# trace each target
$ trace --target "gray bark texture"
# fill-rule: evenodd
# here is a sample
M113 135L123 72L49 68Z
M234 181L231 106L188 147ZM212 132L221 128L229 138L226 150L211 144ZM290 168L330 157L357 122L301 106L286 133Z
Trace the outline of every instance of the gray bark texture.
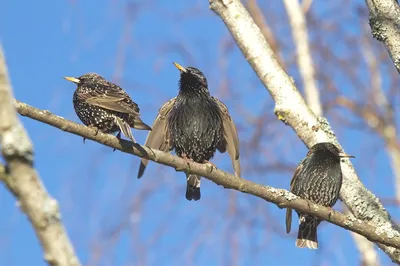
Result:
M396 0L367 0L365 1L369 11L369 22L371 30L373 37L384 44L392 60L394 65L400 74L400 7Z
M59 210L57 201L49 195L41 181L39 175L33 166L34 160L33 146L23 126L19 120L14 105L14 100L11 85L9 81L5 58L1 46L0 49L0 149L5 160L6 166L0 164L0 181L4 182L9 191L17 198L18 204L22 211L26 214L30 221L44 251L44 258L50 266L79 266L80 264L75 254L65 229L61 222L61 216Z

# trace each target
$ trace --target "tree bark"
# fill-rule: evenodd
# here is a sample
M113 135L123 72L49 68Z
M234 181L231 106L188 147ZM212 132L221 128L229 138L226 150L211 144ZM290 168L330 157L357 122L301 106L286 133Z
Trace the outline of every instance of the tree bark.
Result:
M23 126L20 122L16 113L4 55L0 46L0 145L1 151L7 166L0 165L0 179L17 199L18 204L23 212L27 215L44 250L44 258L49 265L58 266L76 266L80 265L79 261L75 254L64 227L61 222L61 217L57 201L49 195L41 181L39 175L33 167L34 157L33 146Z
M209 164L199 164L194 162L190 162L174 155L124 140L120 140L112 135L97 132L93 129L73 122L52 114L50 112L38 109L17 101L16 108L20 114L55 127L67 132L84 137L118 150L150 160L174 168L178 171L190 172L202 176L223 187L240 191L258 197L275 204L280 208L284 208L288 207L317 217L339 226L357 233L365 237L371 241L381 243L396 248L400 248L400 234L391 228L383 227L379 224L369 223L341 213L300 198L286 190L274 188L269 186L263 186L220 170Z
M286 74L277 61L270 47L257 26L247 11L243 6L239 0L210 0L210 7L223 21L240 48L245 57L256 73L272 97L275 102L275 113L280 120L291 127L305 144L310 147L319 142L331 142L340 147L335 135L326 119L322 117L317 117L306 104L304 100L295 86L293 80ZM390 216L377 198L368 190L364 186L360 181L353 166L349 160L342 164L343 180L343 185L340 194L341 199L353 214L356 218L366 221L372 221L379 227L391 232L394 235L399 235L398 229L391 220ZM400 263L400 250L382 245L378 245L382 250L388 254L393 261Z
M400 74L400 7L396 0L367 0L365 1L369 11L369 22L371 30L373 37L384 44L392 60L394 65Z

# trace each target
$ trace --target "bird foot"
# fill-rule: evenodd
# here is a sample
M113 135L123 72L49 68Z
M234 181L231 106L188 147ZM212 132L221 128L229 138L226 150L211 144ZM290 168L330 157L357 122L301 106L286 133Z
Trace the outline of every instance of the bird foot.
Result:
M180 157L186 161L187 167L178 167L174 170L179 171L183 171L187 170L189 173L190 169L190 162L193 162L193 160L189 158L188 158L186 154L181 154L181 156Z
M83 137L83 143L85 144L86 139L87 138Z
M95 131L93 135L96 136L98 135L99 129L98 127L94 126L89 126L89 128L93 129Z
M278 208L282 209L287 207L287 203L279 203L277 204Z
M217 169L217 166L213 163L207 160L206 161L205 159L204 164L206 164L207 169L210 174L214 169Z
M332 214L333 216L334 211L332 207L327 207L329 211L328 214L328 218L331 219Z

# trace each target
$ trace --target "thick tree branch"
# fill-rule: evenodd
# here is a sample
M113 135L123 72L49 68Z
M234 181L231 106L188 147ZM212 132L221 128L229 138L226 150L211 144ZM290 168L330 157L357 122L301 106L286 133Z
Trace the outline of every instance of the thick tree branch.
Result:
M60 220L60 214L57 201L48 194L40 180L39 175L33 167L33 148L30 140L18 118L15 109L11 86L9 82L5 59L0 46L0 149L7 164L6 167L0 165L0 179L13 194L17 199L22 210L28 217L31 222L36 234L39 239L44 251L44 258L50 265L59 266L76 266L80 265L66 232Z
M213 182L226 188L237 190L260 198L277 205L282 208L289 207L315 216L344 228L362 235L372 241L395 247L400 249L400 234L389 227L387 223L376 224L366 222L330 209L310 202L297 197L286 190L282 189L278 189L268 186L263 186L215 168L209 164L200 164L187 161L179 157L124 140L119 140L115 137L109 134L97 133L92 129L65 119L61 117L54 115L47 111L40 110L20 102L16 102L16 108L20 114L58 128L64 131L87 138L105 145L136 156L143 157L155 162L175 168L178 171L191 172L205 177Z
M400 7L396 0L366 0L366 4L368 8L369 12L369 22L371 29L372 34L376 39L384 44L399 74L400 72Z
M304 143L309 147L319 142L328 141L333 143L340 147L335 135L325 118L318 117L308 108L296 87L294 86L293 81L284 71L278 62L270 47L261 32L239 0L210 0L210 8L223 20L245 57L253 68L256 73L271 95L275 102L275 112L278 118L286 124L290 125ZM399 234L398 230L391 221L390 216L376 197L369 191L364 186L360 181L350 161L341 164L344 177L343 184L340 195L342 200L353 214L359 219L367 221L371 220L385 227L395 235ZM400 263L400 250L381 245L380 246L391 258L395 262Z

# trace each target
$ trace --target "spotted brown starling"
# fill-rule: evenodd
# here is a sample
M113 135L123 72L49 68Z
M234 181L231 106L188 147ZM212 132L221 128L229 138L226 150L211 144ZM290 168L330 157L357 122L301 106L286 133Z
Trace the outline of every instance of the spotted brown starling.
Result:
M161 107L153 125L153 130L148 134L145 145L157 149L164 151L170 151L174 148L177 155L187 160L191 160L198 163L209 163L209 161L214 155L217 149L223 154L226 150L229 153L236 175L240 177L239 142L236 127L229 114L227 107L220 101L216 98L210 95L206 78L201 71L193 67L183 67L176 63L173 64L180 70L179 91L178 96L168 101ZM187 181L186 200L199 200L201 196L200 191L200 176L186 173ZM138 179L142 176L149 160L142 159L138 174Z
M332 207L336 202L338 198L342 183L342 174L340 162L340 158L349 157L355 157L341 152L334 144L328 143L318 143L311 148L304 159L300 162L295 171L290 184L290 189L292 193L302 198L323 206ZM310 215L297 212L299 217L299 225L298 236L296 242L296 246L301 248L306 247L312 249L318 249L317 228L321 220ZM288 234L291 230L292 210L287 207L286 214L286 230Z
M108 81L101 76L95 73L87 73L77 78L71 77L65 77L66 80L76 83L78 85L73 96L73 103L75 111L80 120L87 126L93 127L104 133L110 133L119 132L117 136L119 139L121 132L127 137L136 142L131 132L131 128L143 130L150 130L152 129L140 119L139 107L122 88Z

